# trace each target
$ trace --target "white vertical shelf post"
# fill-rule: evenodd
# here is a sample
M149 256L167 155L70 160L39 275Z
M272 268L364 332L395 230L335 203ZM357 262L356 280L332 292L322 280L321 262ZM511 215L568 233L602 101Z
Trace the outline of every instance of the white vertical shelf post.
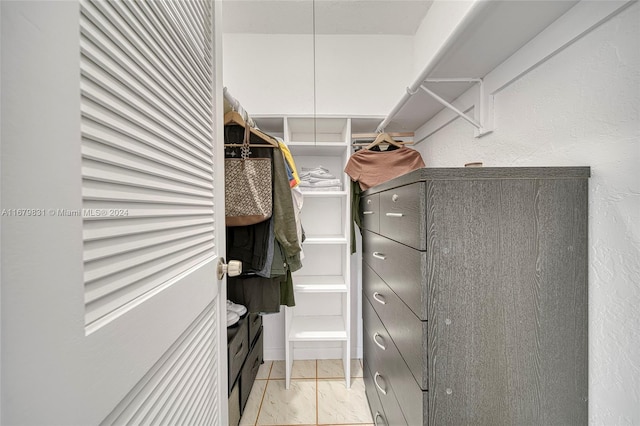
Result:
M322 166L328 169L330 174L340 178L341 186L339 191L332 190L305 192L302 221L307 236L303 246L304 251L303 268L293 274L296 307L285 307L285 362L286 388L289 389L294 359L323 359L337 357L342 358L346 387L350 387L351 328L350 241L350 188L343 170L350 153L351 119L344 117L284 117L284 139L292 153L298 169ZM331 343L336 343L340 346L331 347Z

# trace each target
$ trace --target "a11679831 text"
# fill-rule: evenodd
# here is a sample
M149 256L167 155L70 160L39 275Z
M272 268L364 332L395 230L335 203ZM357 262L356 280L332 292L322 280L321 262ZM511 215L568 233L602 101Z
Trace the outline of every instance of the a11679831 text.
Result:
M5 217L76 217L91 218L124 217L129 217L129 209L103 208L68 209L60 208L5 208L0 211L0 216Z

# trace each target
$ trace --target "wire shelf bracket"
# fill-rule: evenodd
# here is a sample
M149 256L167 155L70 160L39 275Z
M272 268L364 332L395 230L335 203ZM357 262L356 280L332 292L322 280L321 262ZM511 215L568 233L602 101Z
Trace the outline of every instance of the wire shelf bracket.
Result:
M435 100L458 115L476 128L474 135L477 138L481 137L493 132L493 112L494 96L486 94L483 80L479 78L436 78L432 79L425 79L419 87L422 90ZM475 104L473 118L450 103L425 86L426 83L464 83L464 82L477 84L479 89L478 92L478 98ZM413 95L418 91L412 92L407 88L408 94Z

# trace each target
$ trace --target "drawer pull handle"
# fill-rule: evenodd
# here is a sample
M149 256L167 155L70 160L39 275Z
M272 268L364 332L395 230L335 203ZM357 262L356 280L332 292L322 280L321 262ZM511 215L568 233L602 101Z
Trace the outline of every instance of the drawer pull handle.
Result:
M381 304L386 305L386 302L381 294L377 292L374 292L372 296L377 302Z
M384 253L377 252L373 252L372 256L375 258L382 260L386 260L386 255L382 254Z
M402 213L391 213L390 212L386 213L386 216L389 217L402 217L405 215Z
M374 333L373 338L374 343L383 350L386 350L386 346L383 345L377 341L377 339L379 336L382 340L382 336L378 333Z
M363 211L363 214L366 215L371 215L375 213L372 211Z
M377 388L385 395L387 394L387 391L380 386L377 381L378 377L382 377L381 376L377 371L374 376L374 382Z
M384 418L380 412L378 411L376 411L374 418L374 426L378 426L379 425L378 420L378 418L382 419L383 421L382 425L386 425L386 422L384 422Z
M245 342L241 343L236 352L234 355L234 358L236 358L240 355L241 355L243 347L244 347L244 343Z
M254 362L253 366L251 370L254 371L258 369L259 369L260 363L260 359L258 356Z

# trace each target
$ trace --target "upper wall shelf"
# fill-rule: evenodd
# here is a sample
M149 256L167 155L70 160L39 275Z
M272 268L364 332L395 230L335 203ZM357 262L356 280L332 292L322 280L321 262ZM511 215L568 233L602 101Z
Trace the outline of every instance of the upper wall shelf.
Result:
M453 101L475 84L481 85L480 81L454 82L432 81L446 79L482 79L489 73L576 4L578 0L556 1L548 1L478 0L462 21L426 66L420 75L377 129L392 132L415 131L446 107L420 87L423 85L449 103ZM475 110L476 116L470 118L487 131L491 130L491 123L484 123L483 114ZM424 83L427 79L432 82Z

